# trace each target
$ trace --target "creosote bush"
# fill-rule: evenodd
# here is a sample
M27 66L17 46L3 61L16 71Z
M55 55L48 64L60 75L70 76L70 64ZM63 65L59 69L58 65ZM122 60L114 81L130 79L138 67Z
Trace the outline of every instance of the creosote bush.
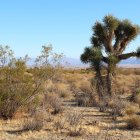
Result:
M17 110L25 104L27 104L31 99L30 97L34 96L35 94L39 92L40 88L34 79L33 76L27 74L26 71L26 65L24 61L22 60L15 60L17 61L13 62L13 66L7 66L1 69L0 70L0 74L2 75L0 79L1 84L0 85L0 116L5 119L9 119L13 117Z
M19 58L19 59L15 58L14 55L13 51L7 46L6 47L0 46L0 117L4 119L12 119L18 109L24 107L24 108L29 105L34 106L35 109L40 103L37 100L40 94L44 92L45 90L44 84L49 80L53 80L56 76L57 70L61 67L59 61L61 58L63 56L52 52L52 46L43 46L42 48L41 55L36 58L35 65L36 67L32 68L28 68L26 64L26 62L30 59L27 55L23 58ZM57 112L60 110L53 104L51 105L55 108L55 112ZM53 65L50 65L52 61Z

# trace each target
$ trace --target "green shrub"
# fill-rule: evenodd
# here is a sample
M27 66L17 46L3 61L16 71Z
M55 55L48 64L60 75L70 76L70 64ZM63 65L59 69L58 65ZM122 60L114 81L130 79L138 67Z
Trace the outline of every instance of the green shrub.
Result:
M25 104L26 104L32 100L33 96L39 92L39 83L36 82L32 75L26 73L26 66L24 61L22 60L16 60L13 64L15 65L12 67L8 67L8 66L1 69L0 70L0 75L2 75L0 79L1 84L0 85L0 116L5 119L9 119L13 117L17 110L18 109Z
M38 94L42 92L43 92L44 87L44 83L49 79L55 78L56 66L58 69L57 65L59 65L58 61L61 57L63 55L59 55L51 52L53 47L49 46L48 47L44 46L42 47L42 51L40 56L36 59L36 67L32 69L28 69L26 65L27 60L29 59L27 55L23 58L18 59L14 58L13 53L13 52L10 48L6 46L7 47L0 46L0 117L4 119L12 119L18 109L22 107L28 106L28 104L32 102L31 106L33 105L35 109L37 103L38 105L38 101L36 99ZM49 63L48 58L50 58L50 54L51 56L51 61L53 62L54 66L53 66Z

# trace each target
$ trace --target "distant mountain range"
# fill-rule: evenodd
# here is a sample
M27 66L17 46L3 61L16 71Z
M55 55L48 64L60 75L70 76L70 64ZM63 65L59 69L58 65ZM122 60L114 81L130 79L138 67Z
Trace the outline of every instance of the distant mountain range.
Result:
M79 60L81 59L71 58L65 57L67 58L63 58L61 62L63 66L67 67L78 68L89 67L89 65L88 64L84 64ZM135 58L131 58L126 60L121 61L118 65L120 67L135 67L133 68L139 67L140 69L140 59ZM34 64L35 59L31 59L28 63L28 66L33 66Z
M120 62L119 66L122 67L129 67L140 68L140 59L134 58L129 58L131 59L124 60Z
M140 59L135 58L131 58L126 60L121 61L118 65L120 67L127 67L131 68L132 67L136 68L139 67L140 69ZM80 60L80 59L69 58L65 58L65 60L67 63L67 65L65 66L72 67L87 67L90 65L86 64L83 64Z

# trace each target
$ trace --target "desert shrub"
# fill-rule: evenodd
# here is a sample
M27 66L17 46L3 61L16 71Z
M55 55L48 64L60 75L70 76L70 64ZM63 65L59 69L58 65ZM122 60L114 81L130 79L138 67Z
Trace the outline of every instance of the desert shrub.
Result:
M107 109L107 100L105 99L102 100L98 102L99 111L101 112L105 112Z
M129 96L129 98L128 99L132 102L134 102L138 104L140 108L140 81L138 80L136 81L135 82L135 83L131 90L132 94L133 95Z
M135 93L133 94L133 98L134 102L138 104L140 108L140 88L139 87L135 89Z
M75 97L79 91L80 92L79 86L79 82L74 82L76 83L69 84L70 88L70 90L74 95Z
M76 137L77 136L81 136L83 133L82 129L80 128L77 130L72 130L69 132L69 136Z
M135 115L130 117L129 118L127 121L127 128L130 129L139 129L140 127L140 117Z
M53 80L49 80L48 82L47 80L47 84L46 91L49 93L54 93L56 90L55 84L51 81Z
M82 132L81 125L83 117L84 117L83 113L84 112L80 113L75 110L76 111L70 112L67 116L67 120L69 127L68 126L69 130L69 135L74 137L77 136L82 135Z
M60 96L58 97L63 97L64 98L68 97L69 93L70 95L70 89L69 91L68 85L67 85L63 83L56 83L55 86L55 91L54 92Z
M130 103L126 105L125 110L125 114L129 115L130 116L136 114L136 112L139 110L135 107L137 106L135 106L131 103L130 105Z
M88 94L92 94L92 88L90 82L91 81L85 81L87 82L82 82L80 86L80 90L83 92L87 93Z
M27 71L27 68L26 63L28 59L28 56L24 56L26 57L18 59L14 58L13 53L7 46L5 47L1 47L0 45L0 117L4 118L5 119L11 119L19 108L24 107L31 102L37 98L37 95L44 91L44 84L47 80L52 79L56 76L55 75L57 69L59 65L59 62L58 62L62 55L56 54L57 53L52 53L52 47L50 46L43 46L42 49L41 55L37 57L36 62L36 66L38 66ZM51 58L51 62L55 65L51 65L51 64L48 59ZM54 110L57 112L59 109ZM51 105L54 106L56 105Z
M32 117L33 118L27 118L24 122L23 126L23 130L30 130L34 131L34 130L38 131L42 129L44 125L44 122L46 117L46 113L45 112L41 110L42 111L36 111Z
M66 121L67 123L66 117L60 116L58 120L54 122L54 126L57 131L60 130L60 131L66 127Z
M88 107L89 106L93 106L90 104L93 104L89 101L91 101L89 96L88 96L84 93L83 92L79 92L76 97L77 105L80 106Z
M36 111L36 109L42 106L42 99L38 96L36 97L26 104L25 103L24 107L22 107L25 114L26 113L29 115L27 116L32 116Z
M1 84L0 85L0 116L5 119L8 119L13 117L19 107L21 107L31 101L33 96L35 99L34 95L38 94L40 89L40 86L35 80L32 76L26 73L26 66L25 61L21 60L17 60L13 62L13 66L5 67L2 69L0 69L1 73L0 74L3 75L0 80Z
M63 108L62 107L62 100L55 94L45 94L45 101L47 105L48 106L52 108L53 109L52 114L57 114L61 112L62 112Z
M114 120L116 120L118 116L123 116L125 113L126 102L121 99L118 97L114 97L108 102L108 106L111 112L110 112L113 117Z
M94 94L93 90L90 84L90 82L86 81L88 82L82 82L80 86L79 87L79 93L78 91L75 95L76 100L78 104L78 106L85 106L89 107L94 106L97 104L97 99L96 101L97 97L96 99L96 94Z

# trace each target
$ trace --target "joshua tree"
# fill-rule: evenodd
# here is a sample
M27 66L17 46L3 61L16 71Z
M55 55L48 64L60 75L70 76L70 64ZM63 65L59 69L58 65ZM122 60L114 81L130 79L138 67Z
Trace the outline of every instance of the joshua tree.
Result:
M100 49L98 47L94 46L95 47L86 47L83 54L82 53L81 58L82 62L86 63L90 63L91 64L91 68L92 66L96 72L96 78L95 76L96 80L96 87L99 97L100 100L102 100L103 96L104 88L101 72L101 65L102 57L102 53Z
M93 34L91 38L91 42L92 46L90 47L85 48L84 52L81 56L81 61L85 63L90 63L95 68L96 72L96 76L98 80L97 85L99 85L101 90L103 86L103 83L101 86L102 80L102 78L100 70L100 66L102 62L106 63L107 65L107 91L108 95L112 96L112 78L115 73L115 69L117 64L122 60L127 59L131 57L140 57L140 48L136 50L138 51L127 53L123 53L127 47L129 43L133 40L138 36L140 32L140 28L138 25L132 24L129 20L125 19L126 20L120 20L110 15L104 17L103 22L96 22L93 27L92 30L93 30ZM102 92L98 90L98 94L102 96Z

